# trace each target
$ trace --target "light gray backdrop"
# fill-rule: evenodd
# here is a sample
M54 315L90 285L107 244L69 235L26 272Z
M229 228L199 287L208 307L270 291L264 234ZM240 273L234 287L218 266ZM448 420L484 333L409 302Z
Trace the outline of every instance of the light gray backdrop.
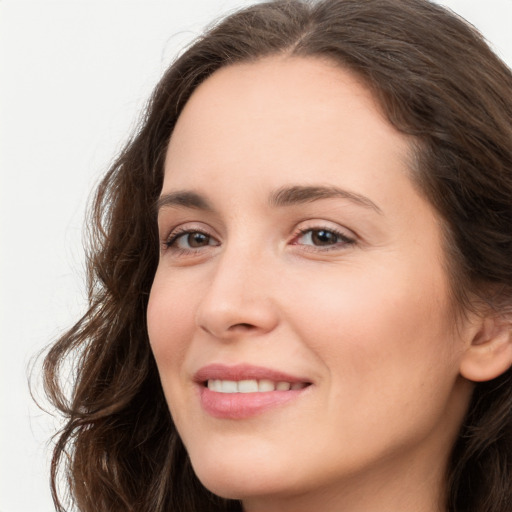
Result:
M91 190L133 127L138 113L156 81L176 52L201 31L207 23L228 11L251 2L240 0L105 0L101 1L87 0L0 0L1 173L0 180L0 297L0 379L1 434L0 457L0 512L40 512L53 510L48 489L48 439L58 423L33 405L27 386L27 370L32 356L73 322L84 309L82 231L85 206ZM440 0L477 26L487 37L505 60L512 66L512 0Z

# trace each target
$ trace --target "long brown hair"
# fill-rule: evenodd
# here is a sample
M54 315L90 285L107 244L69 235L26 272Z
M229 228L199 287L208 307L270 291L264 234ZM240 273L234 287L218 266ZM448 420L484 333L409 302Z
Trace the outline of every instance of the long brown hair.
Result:
M170 66L152 95L139 129L101 182L91 211L88 262L89 309L83 317L50 348L44 363L46 394L65 417L65 424L57 439L52 462L52 489L57 510L65 510L61 495L67 493L80 512L118 511L149 512L241 510L241 503L215 497L198 482L169 414L148 340L145 315L149 293L159 257L154 204L161 190L163 160L170 135L184 105L197 86L221 67L276 54L329 58L359 76L372 89L390 123L416 140L417 165L412 178L437 210L445 226L446 249L454 297L462 309L472 306L476 296L500 315L512 311L512 76L510 70L496 57L473 27L447 10L426 0L280 0L252 6L228 17L200 38ZM510 512L512 508L512 374L510 370L494 381L478 384L452 456L447 478L447 508L453 512ZM58 489L59 474L66 477L66 490Z

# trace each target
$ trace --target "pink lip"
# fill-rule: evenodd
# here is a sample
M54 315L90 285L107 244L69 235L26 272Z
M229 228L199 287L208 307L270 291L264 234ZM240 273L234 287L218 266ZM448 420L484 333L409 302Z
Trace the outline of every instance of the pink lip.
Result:
M284 404L302 395L310 386L297 390L248 393L221 393L210 390L204 385L209 379L232 380L266 379L278 382L309 382L304 379L271 369L244 364L232 366L213 364L202 368L194 375L194 381L198 383L200 401L204 410L213 417L228 419L245 419L259 414L267 410Z
M195 382L203 383L210 379L233 380L240 380L257 379L255 380L267 379L278 382L278 381L294 383L295 382L309 382L305 379L267 368L245 364L241 364L230 366L219 364L211 364L200 369L194 376Z

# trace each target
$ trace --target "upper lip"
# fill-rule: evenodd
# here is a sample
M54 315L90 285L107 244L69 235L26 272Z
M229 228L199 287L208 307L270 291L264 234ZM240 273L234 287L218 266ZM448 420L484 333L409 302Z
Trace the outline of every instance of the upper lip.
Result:
M194 380L199 383L204 383L209 380L213 379L238 381L243 380L260 380L265 379L277 382L287 382L291 383L302 382L310 383L307 379L295 376L276 370L264 367L247 364L228 365L220 364L210 364L199 369L194 376Z

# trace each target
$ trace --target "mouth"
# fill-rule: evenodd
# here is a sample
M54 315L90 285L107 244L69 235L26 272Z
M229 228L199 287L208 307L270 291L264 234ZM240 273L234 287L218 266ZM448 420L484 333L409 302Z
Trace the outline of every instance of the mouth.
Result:
M214 417L228 419L243 419L258 415L268 410L285 404L303 395L313 383L301 377L297 377L266 368L247 365L228 366L215 364L207 366L198 371L194 378L198 386L201 406L205 412Z
M273 381L269 379L248 379L236 381L237 380L208 379L204 384L209 390L220 393L261 393L279 391L300 390L310 385L310 383L304 382Z

